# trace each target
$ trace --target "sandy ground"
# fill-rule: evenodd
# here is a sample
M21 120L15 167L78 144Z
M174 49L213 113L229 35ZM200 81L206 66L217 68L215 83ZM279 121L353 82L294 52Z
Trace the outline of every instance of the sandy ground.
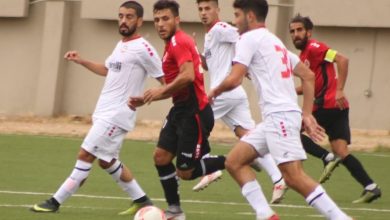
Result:
M77 137L82 137L86 135L91 125L91 121L90 117L71 116L51 118L29 116L7 117L0 117L0 134L23 134L46 135L60 136ZM371 131L352 129L352 139L351 150L362 151L374 151L380 146L390 149L390 131ZM138 140L145 140L156 141L158 136L161 125L161 121L139 121L135 129L127 135L127 139ZM221 143L230 144L234 144L237 140L229 129L221 123L217 123L211 135L211 141Z

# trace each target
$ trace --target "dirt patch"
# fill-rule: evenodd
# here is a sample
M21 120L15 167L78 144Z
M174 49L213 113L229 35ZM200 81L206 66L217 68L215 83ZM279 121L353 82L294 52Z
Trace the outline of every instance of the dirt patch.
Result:
M76 137L84 137L88 131L91 125L91 117L69 116L52 118L28 116L8 117L2 116L4 117L0 117L0 134L22 134L45 135ZM351 150L366 151L373 151L380 147L390 148L390 131L377 131L352 129L352 139ZM161 127L162 121L152 121L144 120L138 122L135 129L131 132L128 133L127 138L134 140L141 140L156 141ZM212 133L210 140L214 142L229 144L234 144L237 140L231 131L221 123L217 123Z

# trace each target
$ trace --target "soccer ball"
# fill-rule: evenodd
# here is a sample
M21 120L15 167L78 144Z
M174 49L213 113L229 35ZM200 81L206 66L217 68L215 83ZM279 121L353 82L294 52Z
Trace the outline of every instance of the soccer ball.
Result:
M134 220L167 220L163 211L157 207L153 206L146 206L137 211L136 215L134 216Z

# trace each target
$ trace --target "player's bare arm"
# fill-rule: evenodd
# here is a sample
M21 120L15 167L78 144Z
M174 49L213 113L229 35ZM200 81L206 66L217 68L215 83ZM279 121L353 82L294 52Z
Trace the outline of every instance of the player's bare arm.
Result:
M232 68L231 72L224 80L221 84L214 89L210 91L209 95L208 95L210 102L222 93L226 91L228 91L232 90L237 87L241 84L248 71L246 66L240 63L235 63Z
M195 80L195 74L194 69L193 62L186 62L180 66L178 76L170 83L158 88L155 88L147 90L144 95L144 102L149 104L153 101L155 101L170 98L174 92L175 92L187 86Z
M343 55L339 53L337 53L334 62L336 63L338 75L337 85L336 96L336 102L338 106L341 110L345 109L346 105L347 105L346 101L346 97L344 91L345 84L347 79L348 71L348 66L349 62L348 58Z
M301 84L299 87L298 85L295 89L297 94L299 95L303 95L303 90Z
M133 111L137 110L135 109L142 106L145 104L143 96L138 96L134 97L130 97L127 104L128 104L129 108L133 110ZM156 78L156 79L161 85L165 85L165 81L163 77L158 77L160 78Z
M305 129L309 136L315 141L321 141L325 136L324 129L318 125L315 119L312 114L313 103L314 97L314 83L315 77L313 72L300 61L296 66L293 71L295 75L301 79L302 88L303 94L303 98L302 117Z
M64 58L69 61L72 61L83 66L97 75L106 76L108 72L108 69L102 64L93 62L88 60L82 59L77 51L69 51L65 53Z

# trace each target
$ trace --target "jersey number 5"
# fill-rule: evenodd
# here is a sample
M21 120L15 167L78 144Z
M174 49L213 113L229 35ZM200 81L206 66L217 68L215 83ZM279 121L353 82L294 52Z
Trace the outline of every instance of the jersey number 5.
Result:
M288 78L290 77L292 72L291 68L288 64L288 54L286 49L281 47L277 45L275 45L275 49L277 52L281 52L283 56L282 56L281 60L284 65L285 65L286 69L286 70L281 72L282 78Z

